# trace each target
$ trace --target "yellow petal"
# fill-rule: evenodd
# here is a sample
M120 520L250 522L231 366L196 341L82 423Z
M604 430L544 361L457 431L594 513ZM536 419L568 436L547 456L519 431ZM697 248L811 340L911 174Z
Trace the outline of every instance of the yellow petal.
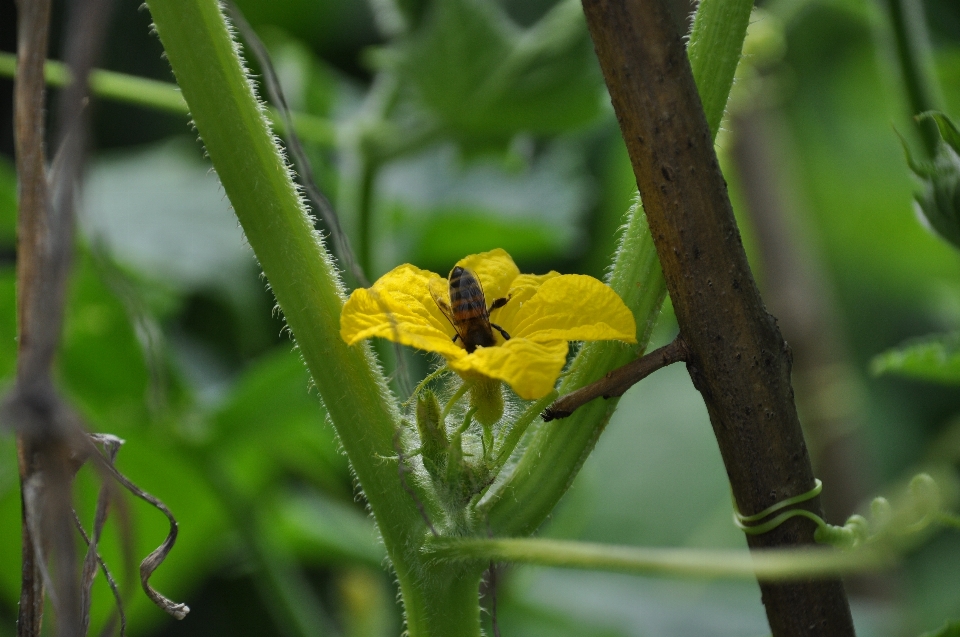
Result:
M636 342L636 327L633 315L614 291L598 280L585 275L563 275L546 280L531 298L522 305L513 318L511 336L531 339L541 342L563 339L568 341L585 340L620 340L631 343Z
M522 338L513 338L502 345L491 347L482 347L467 355L449 362L450 367L465 376L477 374L507 382L520 397L526 400L534 400L542 397L552 390L565 363L568 347L566 341L536 342Z
M471 270L478 278L482 286L488 305L498 298L506 297L513 281L520 275L519 270L508 253L500 248L487 252L468 256L458 261L456 265Z
M505 306L491 313L491 321L499 325L506 331L511 334L516 322L515 318L523 304L531 298L545 281L561 275L554 271L541 275L521 274L514 279L509 291L509 300Z
M429 293L431 281L443 279L433 273L404 263L382 277L369 289L358 289L353 292L342 310L340 323L342 339L351 345L361 340L375 336L455 358L465 356L464 350L451 341L454 331Z

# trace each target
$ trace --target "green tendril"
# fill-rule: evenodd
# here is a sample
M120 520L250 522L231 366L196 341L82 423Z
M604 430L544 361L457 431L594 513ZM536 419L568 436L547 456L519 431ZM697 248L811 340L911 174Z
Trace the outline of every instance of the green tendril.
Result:
M851 516L843 527L828 524L819 515L804 509L796 509L784 512L761 524L753 524L787 507L813 499L822 492L822 482L816 478L814 488L804 493L781 501L754 515L744 516L737 511L735 501L733 518L736 526L748 535L761 535L774 529L793 517L804 517L818 525L813 537L816 542L842 548L853 548L868 540L868 523L864 517L857 515Z
M920 532L935 522L960 529L960 517L940 510L940 499L938 487L928 474L919 474L911 480L909 491L914 506L919 508L917 520L907 524L894 522L900 516L895 514L889 502L883 497L875 498L871 505L872 523L860 515L851 515L843 526L829 525L819 515L803 509L786 511L761 524L754 524L785 508L815 498L822 490L822 482L816 479L816 486L807 492L780 502L754 515L744 516L738 512L734 501L734 524L746 534L757 535L769 532L793 517L805 517L818 525L813 537L816 542L842 548L855 548L867 543L872 543L886 536L904 537Z
M766 533L774 529L793 517L805 517L813 521L819 526L826 524L819 516L809 511L802 509L796 509L781 514L774 518L762 524L749 526L742 523L738 517L737 513L734 514L734 522L743 532L752 535L758 535Z
M815 479L815 487L807 492L781 501L754 515L746 516L739 513L734 504L735 512L734 514L737 525L742 528L746 525L763 519L785 508L814 498L822 492L822 483L819 479ZM752 528L760 528L758 527L749 527ZM778 519L783 516L778 516Z

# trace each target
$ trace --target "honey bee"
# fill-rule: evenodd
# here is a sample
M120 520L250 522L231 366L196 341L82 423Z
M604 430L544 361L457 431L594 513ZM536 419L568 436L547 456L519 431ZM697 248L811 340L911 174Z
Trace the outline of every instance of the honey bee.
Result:
M449 275L449 305L442 296L431 288L431 294L438 307L456 331L452 341L460 340L468 353L472 353L477 347L487 347L495 345L494 328L507 340L511 337L504 329L489 320L490 312L505 305L510 298L497 298L488 308L482 287L476 276L469 270L456 265Z

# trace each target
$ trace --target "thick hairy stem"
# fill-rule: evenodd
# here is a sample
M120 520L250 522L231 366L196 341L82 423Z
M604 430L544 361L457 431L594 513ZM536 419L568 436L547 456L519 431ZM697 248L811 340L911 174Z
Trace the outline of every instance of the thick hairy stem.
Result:
M472 583L461 568L424 572L420 550L428 532L424 517L435 520L441 518L431 493L413 476L402 479L394 441L400 415L367 345L348 347L339 336L339 319L344 300L342 286L332 262L314 228L248 78L216 0L148 0L148 5L164 48L214 167L284 314L372 510L399 581L411 635L474 634L479 631L478 617L458 623L460 617L471 618L472 608L478 608L477 587L481 566ZM457 630L429 629L451 625Z
M584 4L590 31L633 166L651 230L687 350L687 367L706 404L739 510L751 514L813 488L814 480L790 385L790 353L771 316L767 315L747 262L692 73L680 38L673 30L667 6L660 0L586 0ZM760 583L772 633L777 637L808 635L853 635L853 626L842 583L837 579L790 584ZM797 517L768 533L747 538L753 548L813 544L813 525ZM819 499L809 500L810 509L820 514Z

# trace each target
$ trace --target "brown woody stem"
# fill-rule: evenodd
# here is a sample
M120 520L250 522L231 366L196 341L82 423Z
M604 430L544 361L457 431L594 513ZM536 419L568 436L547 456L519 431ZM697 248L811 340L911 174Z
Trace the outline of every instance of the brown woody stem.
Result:
M723 178L683 44L664 0L583 0L587 22L631 160L669 292L688 351L687 368L706 405L739 510L748 515L813 488L814 478L794 402L790 380L791 356L773 318L767 314L748 265ZM774 637L855 634L843 586L837 578L777 584L761 581L762 596ZM813 545L814 524L797 517L767 533L746 538L751 548ZM804 503L804 507L822 516L819 498Z
M679 361L686 360L686 345L679 335L674 341L608 373L601 379L557 399L543 412L542 417L545 422L568 417L578 408L596 398L601 397L605 399L622 396L628 389L657 370Z

